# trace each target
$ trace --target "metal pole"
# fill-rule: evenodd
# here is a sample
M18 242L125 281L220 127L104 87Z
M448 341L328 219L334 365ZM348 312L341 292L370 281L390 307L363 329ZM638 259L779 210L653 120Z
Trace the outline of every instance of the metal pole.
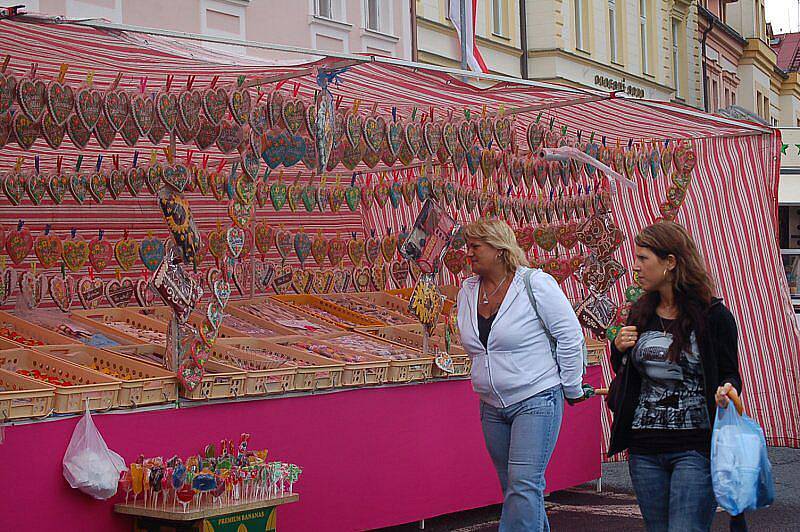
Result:
M461 43L461 70L469 70L467 63L467 40L466 31L467 27L466 14L466 0L460 0L460 11ZM467 78L465 75L462 81L467 82Z

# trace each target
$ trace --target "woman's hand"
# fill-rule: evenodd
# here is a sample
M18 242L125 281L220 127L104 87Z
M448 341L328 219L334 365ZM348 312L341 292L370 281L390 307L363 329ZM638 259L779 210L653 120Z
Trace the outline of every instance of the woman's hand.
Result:
M621 328L614 340L615 347L621 352L627 351L629 349L634 346L638 338L638 334L636 326L626 326Z
M737 392L733 387L731 383L726 383L718 388L715 395L716 404L720 407L724 408L727 407L729 400L729 395L736 394Z

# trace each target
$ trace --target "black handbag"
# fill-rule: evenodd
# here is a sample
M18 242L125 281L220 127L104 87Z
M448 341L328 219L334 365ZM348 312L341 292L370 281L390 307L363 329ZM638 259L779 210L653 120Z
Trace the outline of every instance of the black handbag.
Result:
M606 403L608 407L612 412L617 413L624 403L625 393L627 386L627 379L629 368L629 354L624 354L619 372L617 372L609 385L606 399Z

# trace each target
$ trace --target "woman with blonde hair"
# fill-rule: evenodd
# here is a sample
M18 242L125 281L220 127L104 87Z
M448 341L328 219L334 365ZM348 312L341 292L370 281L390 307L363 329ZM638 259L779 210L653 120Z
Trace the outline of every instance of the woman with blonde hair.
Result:
M475 275L464 281L458 296L458 322L462 344L472 359L472 384L480 399L480 415L486 446L496 469L504 496L499 532L550 530L544 508L545 470L556 443L562 419L564 396L570 404L585 399L582 385L584 336L571 305L552 276L530 267L510 225L500 220L479 219L465 227L464 233L467 244L467 257Z

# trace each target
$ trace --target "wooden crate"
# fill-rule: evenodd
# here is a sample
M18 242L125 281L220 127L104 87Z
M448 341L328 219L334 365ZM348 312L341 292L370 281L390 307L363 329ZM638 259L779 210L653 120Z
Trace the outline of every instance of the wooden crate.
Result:
M43 345L62 345L75 344L74 340L4 311L0 311L0 328L5 327L9 328L30 340L41 343ZM10 341L17 347L35 347L35 345L24 344L5 338L2 339Z
M89 345L93 347L104 348L114 345L125 345L129 343L128 339L113 335L113 336L86 323L74 320L68 315L57 309L46 310L38 308L35 312L23 315L16 316L60 336L69 341L62 341L60 345L82 344ZM103 339L99 338L101 334Z
M60 378L69 380L75 384L71 386L54 386L55 391L54 412L62 414L79 413L85 410L85 403L88 399L90 410L107 410L117 406L120 387L120 383L115 379L56 357L30 349L17 349L13 350L0 351L0 367L8 371L26 370L30 371L35 370ZM36 379L24 377L34 383L43 383Z
M291 358L281 363L271 360L264 356L221 344L218 340L211 349L211 357L233 367L236 367L247 372L247 378L245 384L245 394L255 396L273 394L279 394L294 391L297 374L297 365Z
M180 386L179 391L181 397L191 400L203 400L237 398L244 395L246 376L245 372L239 369L214 360L209 360L204 364L205 373L201 383L191 392ZM138 345L114 347L113 351L129 357L151 361L159 359L163 361L165 356L165 348L161 346L136 344Z
M349 387L368 385L378 385L386 382L389 365L389 361L384 358L357 351L336 346L319 338L296 336L280 340L276 343L287 346L302 352L307 352L344 365L342 377L342 385ZM361 361L343 361L305 349L300 344L307 344L320 345L331 349L335 349L347 355L361 357Z
M325 334L344 330L336 324L329 322L312 313L307 312L296 306L278 301L268 296L259 297L230 303L226 308L226 312L242 317L256 324L274 329L281 336L287 336L300 334L309 335ZM277 322L268 317L256 313L255 309L246 308L249 304L266 304L292 315L297 322L305 322L318 329L300 328ZM256 322L250 318L257 318ZM275 339L271 336L270 340Z
M87 310L73 311L71 315L74 320L85 323L101 331L107 332L128 341L128 345L142 345L153 344L162 345L159 340L148 341L114 327L111 322L123 322L132 327L144 331L149 331L166 335L168 327L165 323L126 309L96 309L94 310Z
M235 339L220 339L216 345L223 345L245 353L260 354L256 352L247 350L261 350L276 356L284 356L296 361L300 361L309 365L297 364L294 391L311 391L341 387L345 365L339 362L335 362L327 358L285 346L277 343L255 338L237 338Z
M432 373L433 357L424 355L421 349L413 346L387 340L376 335L365 333L357 330L350 333L344 333L322 337L329 342L335 343L337 339L349 334L361 336L373 345L366 348L371 354L373 349L377 352L383 352L387 349L401 349L406 353L414 356L411 358L398 360L383 356L381 357L389 361L389 368L387 374L387 382L396 383L421 381L431 379Z
M388 341L416 349L424 353L424 341L422 325L411 328L401 327L371 328L359 330L359 332L376 336ZM454 373L446 373L433 363L431 369L431 376L437 378L454 377L468 375L471 370L471 359L460 346L451 343L450 350L450 355L453 361ZM445 349L444 336L434 336L429 339L429 350L432 359Z
M155 307L128 307L128 310L153 319L158 321L167 326L173 317L173 311L165 306L157 306ZM199 311L195 311L190 314L188 322L199 330L203 322L206 318L203 312ZM239 337L243 335L240 332L225 325L223 317L223 321L219 328L219 337ZM200 305L205 312L206 306Z
M333 303L380 322L387 326L413 324L416 320L407 312L407 305L402 299L380 292L373 293L351 294L336 294L318 295L319 298ZM390 300L387 304L384 299Z
M82 345L73 346L48 346L37 349L48 354L102 373L120 382L120 389L118 402L120 407L136 407L170 402L177 400L178 390L178 382L175 374L161 367L110 351Z
M13 372L0 369L0 388L4 389L0 393L0 422L5 422L17 419L48 416L53 412L56 388L40 381L30 379Z
M300 294L295 295L286 295L270 296L274 299L304 310L327 322L343 328L350 328L368 326L377 326L386 325L382 322L362 315L347 308L312 295Z

